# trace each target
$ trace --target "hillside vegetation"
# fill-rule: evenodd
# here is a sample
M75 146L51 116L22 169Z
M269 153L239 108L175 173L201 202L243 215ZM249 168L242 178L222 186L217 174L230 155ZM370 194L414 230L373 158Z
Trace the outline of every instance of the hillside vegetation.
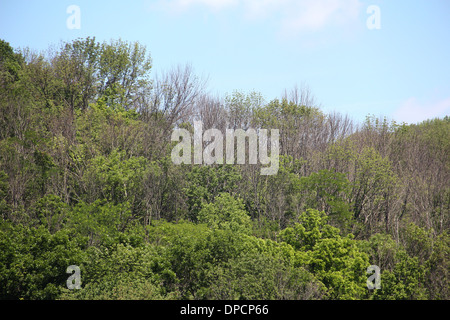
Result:
M338 113L326 114L319 108L308 90L295 88L270 101L265 101L260 93L235 91L224 97L212 96L190 66L177 67L155 76L151 75L152 61L145 46L120 40L100 43L93 38L75 40L43 53L14 49L4 40L0 44L0 299L449 299L450 118L432 119L416 124L401 124L371 116L363 123L356 123L347 116ZM193 120L202 120L204 129L280 129L280 163L277 175L260 175L261 164L175 165L171 159L173 129L183 128L193 133ZM66 268L71 265L79 266L81 273L81 289L68 290ZM381 271L381 289L368 290L366 268L377 265Z

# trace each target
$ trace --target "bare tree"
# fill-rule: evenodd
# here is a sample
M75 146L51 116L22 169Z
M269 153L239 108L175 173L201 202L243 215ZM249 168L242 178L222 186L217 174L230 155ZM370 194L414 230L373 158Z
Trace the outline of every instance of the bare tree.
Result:
M311 89L306 84L302 84L300 87L296 84L289 92L286 88L282 97L282 98L299 106L314 107L318 107L315 97L312 93Z
M195 114L194 119L199 120L203 122L203 126L205 130L212 128L219 129L224 133L227 125L227 115L223 103L220 98L216 97L212 97L204 94L198 98L195 107Z
M150 112L155 116L162 115L166 121L168 127L182 123L184 121L193 114L196 101L202 94L206 85L206 81L201 79L194 74L192 66L188 64L184 67L178 66L164 73L160 76L156 76L153 92L151 96Z

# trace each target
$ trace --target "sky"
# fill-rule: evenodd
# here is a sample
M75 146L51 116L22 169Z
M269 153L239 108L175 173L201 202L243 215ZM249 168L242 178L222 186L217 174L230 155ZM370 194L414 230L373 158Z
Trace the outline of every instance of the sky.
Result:
M148 49L153 61L153 75L179 65L191 64L197 75L208 79L207 92L223 97L237 90L244 92L258 91L269 101L282 96L283 92L296 86L309 88L323 112L341 112L362 123L368 114L400 122L415 123L432 118L450 115L450 0L444 0L166 0L92 1L76 0L0 0L0 38L10 43L13 48L27 48L42 50L77 38L94 37L101 42L119 38L131 42L138 41Z

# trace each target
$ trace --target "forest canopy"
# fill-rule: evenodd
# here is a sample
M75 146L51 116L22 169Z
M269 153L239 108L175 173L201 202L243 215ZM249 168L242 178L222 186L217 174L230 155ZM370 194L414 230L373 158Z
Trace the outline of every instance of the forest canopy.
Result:
M260 93L235 91L222 98L208 94L204 80L196 75L191 65L177 66L155 77L151 73L153 62L147 48L136 42L117 40L101 43L89 37L64 43L57 49L39 53L32 50L12 48L5 40L0 43L0 299L377 299L449 299L450 117L432 119L416 124L398 123L369 115L364 123L356 123L347 115L323 112L308 89L295 87L267 102ZM174 164L171 158L173 130L181 128L193 134L193 121L202 121L204 129L213 128L225 133L227 129L279 129L280 160L277 175L260 175L261 164ZM368 289L366 269L373 264L381 270L381 288ZM69 290L67 266L76 265L81 269L81 289Z

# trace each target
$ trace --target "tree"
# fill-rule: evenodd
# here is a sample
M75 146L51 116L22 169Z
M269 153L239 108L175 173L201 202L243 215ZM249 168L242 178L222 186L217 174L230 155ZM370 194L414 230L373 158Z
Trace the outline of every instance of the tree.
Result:
M105 201L97 200L91 204L89 204L82 202L75 206L69 214L69 227L75 234L79 234L89 239L89 245L99 245L102 243L108 243L115 240L126 228L128 220L130 217L129 203L127 202L114 205Z
M43 226L34 228L2 221L0 225L0 295L2 299L56 299L66 284L67 277L66 268L71 265L82 265L85 261L86 239L79 235L71 236L67 230L61 230L52 234Z
M364 297L366 293L365 288L365 279L364 271L369 265L368 255L359 248L351 233L342 238L339 234L339 229L331 226L327 223L328 218L325 213L312 209L301 214L299 223L285 229L280 232L280 239L285 242L291 245L300 252L300 263L306 265L308 270L320 281L324 284L327 290L325 295L329 299L360 299Z
M323 113L318 109L310 106L298 105L291 101L284 99L280 100L276 99L270 102L266 105L255 110L255 126L259 128L268 128L266 129L276 128L280 130L280 154L285 155L290 155L298 159L307 159L308 153L313 147L318 148L322 142L317 139L319 133L315 130L322 127L322 123L325 119Z
M311 251L319 241L323 239L336 238L339 236L339 229L333 227L327 223L328 218L324 212L313 209L309 209L299 215L299 223L297 223L292 227L288 227L280 232L280 236L281 240L293 246L296 250L305 251Z
M70 106L71 110L79 109L83 110L87 109L90 103L94 102L99 88L99 66L100 44L95 41L95 36L93 39L89 37L85 39L78 39L74 40L70 43L65 43L57 55L53 57L51 62L55 73L55 77L61 81L61 88L60 95L65 103Z
M322 211L325 211L329 217L330 223L337 227L344 232L348 232L352 225L353 214L351 211L350 194L351 186L345 174L337 172L332 172L328 170L321 170L318 172L313 172L310 176L301 178L302 188L308 192L306 203L306 207L317 208Z
M67 204L62 201L60 197L50 194L41 197L34 206L35 214L43 226L47 227L50 233L54 234L56 232L62 230L67 222L67 219L69 207Z
M320 282L315 279L313 275L302 268L296 268L292 264L282 259L279 252L273 253L252 251L241 255L228 261L225 265L214 270L211 276L213 279L207 295L207 299L234 300L309 300L321 298L323 293L323 288Z
M373 299L390 300L416 300L427 299L427 294L424 285L425 270L423 265L419 264L417 257L411 258L403 249L396 252L396 262L392 271L386 270L382 271L381 276L381 289L375 291L372 297Z
M214 202L207 204L203 204L201 209L198 214L197 222L206 224L212 228L217 228L227 230L234 232L242 232L248 234L251 230L251 221L249 216L245 210L244 205L241 199L236 199L228 193L220 193L214 200Z
M231 94L227 95L224 102L224 107L227 114L227 118L228 128L236 130L239 129L248 130L254 123L254 112L259 109L263 107L265 103L261 93L253 91L247 94L236 90Z
M162 130L167 134L174 126L179 125L185 121L194 114L195 105L197 101L202 95L206 82L195 75L192 66L187 65L183 67L179 66L175 67L159 76L156 77L150 99L147 103L148 107L142 111L152 117L161 117L165 119L166 125Z
M22 55L15 53L13 48L11 47L9 43L1 39L0 40L0 86L3 90L10 84L14 82L19 80L20 74L20 70L24 63L24 59Z
M8 177L4 171L0 171L0 213L1 217L5 220L9 215L10 208L9 207L8 194L9 192Z
M448 300L450 296L449 284L450 256L450 236L448 232L444 232L434 239L433 244L432 253L426 264L426 285L428 292L428 299L436 300L434 299Z
M278 99L266 100L257 92L235 91L223 97L206 94L204 80L195 75L191 66L177 66L151 78L152 61L146 48L138 43L116 40L101 43L92 38L71 40L41 53L26 49L19 52L0 39L0 299L396 299L448 299L450 179L449 116L409 125L370 116L360 125L341 114L322 112L307 87L295 88ZM192 133L195 120L202 120L204 129L252 129L261 136L263 129L279 129L281 150L277 175L261 175L262 164L218 164L206 165L176 164L172 161L171 131L180 127ZM82 276L82 290L66 289L68 265L79 265ZM367 267L374 264L381 269L381 289L367 289Z
M175 298L175 292L169 292L168 287L169 283L175 278L175 274L171 271L167 259L158 252L158 249L151 246L131 245L128 243L116 243L106 246L102 246L98 248L90 248L86 253L88 258L83 265L82 286L81 290L63 290L61 299L92 300L152 300L171 299Z
M212 203L217 196L224 192L233 194L241 176L237 168L231 165L218 165L214 166L192 166L191 170L187 172L187 180L190 183L185 187L184 191L186 195L190 219L193 221L197 221L198 214L202 207L202 203Z
M151 83L149 75L152 66L152 62L150 56L146 54L146 48L137 42L129 43L120 39L109 43L103 43L100 48L100 53L98 56L99 62L99 74L100 82L98 91L100 97L106 93L108 89L115 88L118 92L118 103L127 110L135 105L141 94L147 94Z

